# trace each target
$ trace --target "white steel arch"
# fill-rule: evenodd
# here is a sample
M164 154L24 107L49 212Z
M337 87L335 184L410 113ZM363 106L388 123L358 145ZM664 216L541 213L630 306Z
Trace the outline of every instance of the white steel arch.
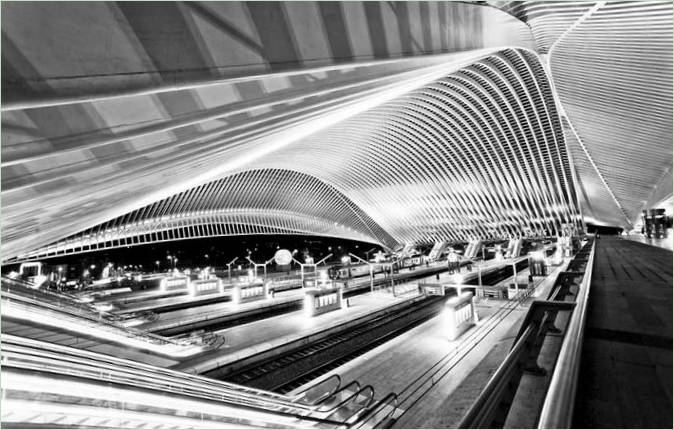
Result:
M580 227L580 219L560 121L541 62L527 50L507 49L486 56L469 65L400 96L259 157L235 173L207 182L153 203L20 257L30 258L140 242L152 241L204 236L261 233L294 233L338 236L379 243L392 248L405 244L444 240L464 241L476 238L499 238L562 233L567 226Z

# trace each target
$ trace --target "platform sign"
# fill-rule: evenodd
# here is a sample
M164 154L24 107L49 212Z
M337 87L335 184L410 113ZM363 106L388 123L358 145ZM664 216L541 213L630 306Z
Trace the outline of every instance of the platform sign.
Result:
M443 296L445 295L444 290L444 285L437 283L419 283L418 285L419 289L423 292L423 294L428 296L432 295Z
M207 279L202 279L194 280L189 283L189 293L193 296L198 296L211 294L224 293L224 288L221 280L217 278L209 278Z
M173 277L167 277L163 278L160 282L160 291L188 290L189 278L182 276L175 276Z
M328 288L310 288L305 290L304 305L304 312L306 316L311 317L323 314L343 307L343 289L339 287L330 287Z
M236 305L248 302L263 300L271 298L269 294L269 285L261 283L254 283L250 284L243 284L235 285L232 289L232 302Z
M459 295L448 300L445 305L445 311L448 336L449 340L455 340L462 334L477 322L477 316L474 305L472 292L464 292Z
M547 276L547 270L545 262L545 251L535 251L529 253L529 268L531 276Z

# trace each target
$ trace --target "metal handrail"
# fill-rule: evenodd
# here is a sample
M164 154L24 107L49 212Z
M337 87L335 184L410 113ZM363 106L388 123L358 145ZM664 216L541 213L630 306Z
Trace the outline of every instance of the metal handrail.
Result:
M516 341L510 352L482 392L469 411L460 422L459 428L482 428L490 425L493 414L503 391L509 382L518 360L526 341L535 325L533 321L533 315L537 308L552 307L552 310L564 310L571 311L571 320L582 312L574 310L580 306L572 302L544 301L540 302L536 301L532 305L524 320L516 337ZM576 334L567 328L563 343L568 343ZM584 282L591 274L591 264L589 264L584 275ZM566 374L562 371L563 376L557 374L557 378L566 379ZM554 372L558 372L559 359ZM563 425L558 428L569 428L569 425Z
M525 349L529 337L534 331L534 326L529 325L517 342L513 347L504 361L496 371L469 410L459 423L457 428L488 428L494 412L499 406L499 399L502 393L507 387L510 381L510 377L517 369L518 360L513 358L519 356Z
M572 314L569 323L569 327L562 343L559 355L543 405L538 425L538 429L549 428L570 428L573 414L580 364L588 299L595 253L596 243L593 241L584 276L577 294L576 309Z
M322 409L320 404L315 411L325 413L330 413L340 406L346 401L347 401L360 392L361 388L360 389L360 385L357 381L353 381L334 393L333 395L323 401L328 400L336 395L341 392L345 391L352 386L356 387L353 393L345 399L341 401L341 402L326 409Z
M350 423L356 422L359 418L361 416L368 411L374 400L375 390L371 385L367 385L361 390L359 392L359 396L356 397L354 401L358 401L358 397L362 394L366 400L366 404L362 405L359 409L355 410L350 416L345 419L345 422ZM370 392L367 396L363 394L366 390ZM337 411L333 413L334 415Z
M341 386L342 381L340 374L334 374L329 377L313 384L308 387L301 392L297 396L293 397L293 401L301 402L308 392L325 383L333 379L337 379L337 383L333 391L327 393L315 400L310 403L311 405L315 405L326 399L328 397L332 396Z
M25 296L8 291L3 291L2 295L2 299L9 299L35 306L56 311L60 313L88 320L94 323L96 327L103 329L103 330L112 328L120 334L130 338L161 345L171 345L183 347L192 346L192 343L178 341L153 334L136 331L130 328L112 321L107 320L101 317L96 317L92 314L75 312L65 307L42 302Z
M553 312L558 311L570 311L575 308L576 304L572 302L559 301L553 300L544 301L534 300L531 304L525 316L515 337L514 344L518 341L521 336L523 336L526 329L531 323L535 321L535 318L540 316L540 312L551 311Z
M85 378L107 383L115 383L145 389L155 390L212 401L219 401L235 405L250 410L276 414L289 417L337 426L342 426L346 423L309 415L313 411L297 404L285 404L275 402L271 399L253 395L237 390L226 390L232 392L218 395L206 395L183 387L177 380L167 384L158 384L153 382L161 379L161 371L151 375L141 376L139 371L134 372L106 367L101 367L99 362L88 363L92 360L82 360L76 365L71 361L64 360L62 355L55 354L52 358L48 359L38 351L31 351L31 347L21 348L9 348L3 344L2 362L6 368L13 368L26 369L55 374ZM39 360L30 358L39 356Z
M235 390L239 393L243 392L247 395L262 396L274 399L279 402L295 405L291 399L283 395L250 388L187 373L178 372L173 370L160 368L139 362L133 362L123 359L97 353L20 337L2 334L3 351L10 351L19 348L33 348L32 355L48 358L54 356L58 357L61 361L78 363L84 359L95 361L100 369L114 368L118 369L130 369L130 372L144 372L152 375L153 381L164 381L174 387L181 386L203 390L209 393L213 391L225 392L229 390ZM298 405L305 408L305 405Z
M371 385L367 385L362 388L358 390L331 409L329 411L328 419L346 405L361 396L364 391L369 391L368 404L356 411L351 415L345 419L345 423L346 422L353 417L353 416L369 406L373 399L374 395L374 389Z
M383 417L372 424L371 428L376 428L376 426L387 419L391 418L397 407L398 402L398 398L397 394L392 392L380 400L374 405L369 408L357 422L351 426L355 428L362 428L367 427L368 422L375 417L377 417L377 414L386 407L392 405L391 410Z

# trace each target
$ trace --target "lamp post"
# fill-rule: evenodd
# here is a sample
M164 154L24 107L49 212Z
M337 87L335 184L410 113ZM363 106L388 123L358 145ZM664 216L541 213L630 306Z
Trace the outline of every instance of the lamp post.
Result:
M374 290L374 278L373 265L369 263L369 261L364 260L356 255L349 253L349 255L366 264L369 266L370 275L371 287L371 292L375 291Z
M264 262L265 263L257 263L253 261L250 257L247 256L245 257L254 267L255 272L254 273L255 277L257 277L258 270L258 266L263 268L263 282L266 283L266 277L267 275L266 266L273 261L273 258Z
M378 249L375 247L374 247L369 250L365 252L365 259L369 261L369 254L374 251Z
M305 260L305 264L297 260L293 257L292 260L299 265L300 265L301 274L301 278L302 288L304 288L304 283L305 267L314 267L314 271L315 271L317 266L323 263L333 255L332 252L325 257L319 261L315 263L313 262L308 262L309 260Z
M228 272L228 281L231 285L231 266L237 261L238 257L236 257L233 259L228 263L226 263L227 268Z

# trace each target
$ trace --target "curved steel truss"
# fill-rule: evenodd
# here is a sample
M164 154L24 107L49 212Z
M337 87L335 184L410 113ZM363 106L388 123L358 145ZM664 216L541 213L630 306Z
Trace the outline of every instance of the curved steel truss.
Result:
M157 242L204 237L261 234L311 234L344 238L393 245L393 239L367 215L343 194L315 178L299 172L276 169L246 171L187 190L61 240L26 256L36 258Z
M525 235L560 234L567 225L576 226L581 222L559 117L544 70L535 54L525 50L507 49L481 58L470 65L318 131L254 158L236 172L165 198L23 256L30 258L155 241L215 235L301 233L347 237L392 247L400 244L493 237L512 237Z
M301 7L290 1L267 6L254 2L193 3L156 7L149 3L63 4L3 3L3 90L2 153L3 261L179 238L256 233L325 234L375 242L391 247L412 243L552 233L585 221L630 227L643 209L672 195L672 4L667 2L496 2L497 8L454 2L304 2ZM90 32L82 52L61 44L40 43L47 34L62 42L83 37L68 25L75 17L91 19L107 32ZM109 61L108 46L116 46L114 61Z
M525 22L531 27L539 53L548 53L550 73L567 121L566 133L573 153L573 161L582 189L581 206L586 219L595 223L631 227L639 218L642 211L672 195L672 3L667 1L603 2L495 2L499 7Z

